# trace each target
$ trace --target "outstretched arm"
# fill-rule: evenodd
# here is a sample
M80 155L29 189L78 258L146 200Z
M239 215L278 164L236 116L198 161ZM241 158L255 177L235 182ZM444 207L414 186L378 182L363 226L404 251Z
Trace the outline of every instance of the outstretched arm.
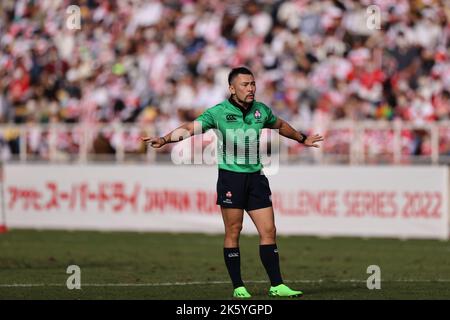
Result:
M184 124L162 137L144 137L140 138L146 143L149 143L152 147L156 148L160 148L166 144L174 142L178 142L182 140L190 137L195 134L202 133L201 129L194 130L195 126L195 120ZM201 124L196 124L199 125Z
M269 128L279 130L279 134L285 137L292 139L301 143L308 147L314 147L319 148L318 142L325 140L321 135L317 134L311 136L307 136L296 130L288 123L280 118L278 118L274 124Z

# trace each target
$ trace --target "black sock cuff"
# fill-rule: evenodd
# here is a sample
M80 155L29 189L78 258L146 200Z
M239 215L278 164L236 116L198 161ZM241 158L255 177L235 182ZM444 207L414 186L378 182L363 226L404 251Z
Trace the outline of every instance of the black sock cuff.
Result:
M273 249L277 249L277 244L267 244L261 245L260 243L260 249L264 250L264 249L268 250Z
M224 248L223 252L225 257L230 258L236 257L240 257L240 251L239 247L235 247L237 248Z

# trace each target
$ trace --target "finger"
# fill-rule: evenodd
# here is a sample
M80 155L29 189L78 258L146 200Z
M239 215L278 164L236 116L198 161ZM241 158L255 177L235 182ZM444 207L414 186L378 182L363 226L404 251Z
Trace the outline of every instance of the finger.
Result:
M316 148L317 148L321 147L317 144L313 144L312 146Z
M148 139L143 140L145 139L142 140L146 143L153 147L158 144L157 140L153 138L146 138Z
M145 142L149 141L151 138L152 137L141 137L141 139Z

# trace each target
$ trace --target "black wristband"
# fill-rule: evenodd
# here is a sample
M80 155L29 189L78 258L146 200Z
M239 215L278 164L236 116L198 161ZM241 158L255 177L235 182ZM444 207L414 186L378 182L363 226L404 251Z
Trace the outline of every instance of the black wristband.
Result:
M299 132L301 136L300 141L299 142L303 144L304 144L304 143L307 138L307 136L300 132Z
M164 137L160 137L164 140L164 144L167 144L167 142L165 138Z

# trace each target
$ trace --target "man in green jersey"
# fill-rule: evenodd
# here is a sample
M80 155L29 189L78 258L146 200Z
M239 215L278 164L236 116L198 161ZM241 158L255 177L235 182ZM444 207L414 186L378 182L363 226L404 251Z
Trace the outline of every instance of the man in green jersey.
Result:
M297 297L302 295L301 291L292 290L283 283L279 265L279 259L276 241L276 230L270 189L268 180L261 170L262 166L259 155L259 139L262 128L278 129L280 135L297 141L308 147L319 147L318 142L323 141L323 137L319 135L307 136L297 131L286 122L274 115L269 107L262 103L255 100L256 84L252 73L248 68L241 67L230 70L228 78L230 98L206 110L194 121L184 124L163 137L146 137L142 139L156 149L168 143L177 142L187 137L214 129L218 137L218 157L219 169L217 185L217 202L220 206L225 227L224 254L225 263L234 287L233 296L237 298L250 298L251 294L247 291L241 278L240 263L239 238L242 227L244 209L249 215L257 229L260 239L260 257L271 283L268 295L276 297Z

